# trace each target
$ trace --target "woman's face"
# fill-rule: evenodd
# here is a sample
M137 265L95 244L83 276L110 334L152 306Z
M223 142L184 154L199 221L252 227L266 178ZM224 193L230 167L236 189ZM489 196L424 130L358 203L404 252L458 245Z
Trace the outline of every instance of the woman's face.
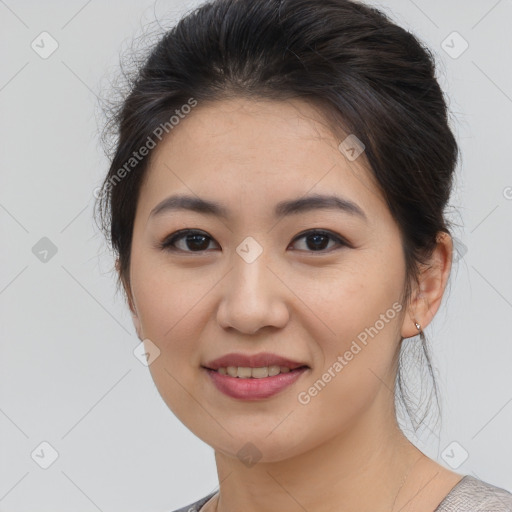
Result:
M375 420L390 412L393 403L394 359L405 324L410 322L399 302L405 283L405 264L399 231L366 167L364 152L356 158L359 147L348 141L344 151L315 109L303 102L251 101L238 99L197 106L152 152L149 170L138 200L133 236L130 271L132 306L136 328L150 355L150 371L161 396L176 416L197 436L218 451L236 456L258 457L262 462L282 460L297 455L357 427L381 429ZM265 353L273 354L267 366L282 366L275 359L278 355L308 368L272 375L261 381L225 375L206 369L214 359L234 353L250 356ZM200 200L217 204L223 216L208 207L187 208ZM175 196L187 196L191 200L180 207L164 202ZM181 236L173 241L170 236L180 230L193 230ZM308 198L322 196L332 198L309 203ZM250 367L264 367L263 361L253 360ZM263 376L267 370L261 369L254 373Z

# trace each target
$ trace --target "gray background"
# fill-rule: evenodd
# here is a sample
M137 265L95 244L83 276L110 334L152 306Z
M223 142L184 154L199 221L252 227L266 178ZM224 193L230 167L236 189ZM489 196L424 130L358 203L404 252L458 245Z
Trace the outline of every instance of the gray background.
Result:
M5 512L114 511L134 512L174 510L215 490L217 481L212 449L196 438L172 415L156 391L147 368L132 353L139 343L121 295L116 295L110 255L92 220L93 191L109 166L98 142L98 99L118 70L119 55L149 21L174 19L200 2L168 1L0 1L0 131L1 146L0 221L3 241L0 259L1 354L0 359L0 510ZM454 231L459 253L443 308L425 332L431 341L443 403L442 429L407 435L431 457L462 474L471 474L512 491L512 407L511 344L512 272L511 263L512 175L509 157L512 107L511 34L512 0L431 1L394 0L384 3L386 12L425 41L437 55L439 80L450 98L452 125L462 148L451 218L461 226ZM58 49L45 60L30 45L45 30L58 42ZM460 55L462 41L452 34L455 30L470 46ZM43 253L48 244L47 237L58 252ZM59 457L45 470L41 466L52 462L52 449Z

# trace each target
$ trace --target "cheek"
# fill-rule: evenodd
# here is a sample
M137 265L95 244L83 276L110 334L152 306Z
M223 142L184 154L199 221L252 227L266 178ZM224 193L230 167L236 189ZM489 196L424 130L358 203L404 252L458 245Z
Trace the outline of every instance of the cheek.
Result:
M324 376L326 381L335 380L332 376L345 375L350 388L350 382L364 381L371 371L378 375L383 375L392 367L392 361L397 349L400 327L400 320L403 308L399 300L398 288L391 293L385 286L381 289L374 286L357 285L331 290L324 314L335 337L323 337L320 348L323 353L321 372L330 372ZM337 379L338 384L342 384L343 379Z
M168 264L165 259L148 252L143 252L134 255L132 265L132 288L140 320L146 336L159 343L168 344L177 338L176 333L180 332L190 322L189 318L200 310L199 301L209 288L209 279L205 276L197 276L197 269L179 269Z
M394 376L393 371L395 358L398 348L399 327L402 308L400 303L391 301L389 295L376 293L374 289L354 288L351 294L338 293L337 299L347 299L332 314L332 323L337 335L334 343L331 338L322 338L319 348L321 363L299 389L296 399L298 404L297 411L306 418L321 418L315 431L318 435L327 437L340 430L353 424L362 413L370 408L377 396L384 394L385 400L393 400Z
M152 378L161 397L171 411L186 424L194 423L195 417L202 415L200 410L191 399L197 377L201 354L199 348L202 324L207 316L204 310L204 305L199 299L205 294L202 286L194 286L193 282L181 280L176 273L174 280L168 276L164 278L165 272L161 273L153 265L152 269L140 267L140 274L136 276L134 285L139 315L144 336L157 346L159 353L158 357L150 364L149 369Z
M165 390L165 400L174 410L174 401L180 403L188 396L181 386L190 389L197 378L202 356L201 343L206 343L204 329L211 322L215 304L214 297L219 280L222 276L222 270L207 266L191 268L179 268L153 252L142 250L134 253L132 263L132 287L143 335L156 345L161 354L149 365L152 376L161 393Z
M341 398L362 407L377 391L383 380L389 381L398 344L403 306L399 301L404 281L404 270L400 255L395 255L393 259L382 262L381 256L368 253L358 261L344 269L333 272L329 284L318 297L317 306L324 320L334 335L319 337L318 349L321 354L318 358L321 363L312 378L313 382L319 379L318 386L305 396L305 402L320 389L324 395L322 401L327 400L332 392L334 401ZM331 391L325 393L323 385Z
M383 260L382 256L374 251L368 251L363 254L358 254L327 272L323 271L321 278L312 274L310 282L304 282L303 291L305 300L320 313L332 330L338 335L338 339L347 342L347 336L355 337L378 322L377 329L382 330L381 315L386 325L386 331L390 330L389 325L396 327L401 306L398 304L404 284L404 266L400 255L389 256Z

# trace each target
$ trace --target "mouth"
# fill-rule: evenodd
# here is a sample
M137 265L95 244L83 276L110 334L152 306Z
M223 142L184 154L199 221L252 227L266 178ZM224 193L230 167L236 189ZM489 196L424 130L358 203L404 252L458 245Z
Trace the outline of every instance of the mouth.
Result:
M309 365L269 353L262 353L254 355L229 354L209 362L202 366L217 389L229 397L244 400L256 400L270 397L290 386L303 374L311 369Z
M223 374L243 378L262 378L279 374L305 367L310 367L304 362L300 362L292 360L288 358L271 353L267 352L249 355L240 353L230 353L201 365L207 369L218 371Z
M234 366L220 367L216 369L205 367L204 368L208 370L214 371L222 375L227 375L231 377L243 379L260 379L268 377L273 377L282 374L299 371L310 367L306 365L304 365L293 368L293 369L287 366L272 365L270 366L254 367Z

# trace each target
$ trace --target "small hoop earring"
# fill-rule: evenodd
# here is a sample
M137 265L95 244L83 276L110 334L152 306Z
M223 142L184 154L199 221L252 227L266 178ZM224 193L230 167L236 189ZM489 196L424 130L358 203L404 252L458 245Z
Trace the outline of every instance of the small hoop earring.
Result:
M415 325L417 329L417 330L421 332L421 325L417 322L415 320Z

